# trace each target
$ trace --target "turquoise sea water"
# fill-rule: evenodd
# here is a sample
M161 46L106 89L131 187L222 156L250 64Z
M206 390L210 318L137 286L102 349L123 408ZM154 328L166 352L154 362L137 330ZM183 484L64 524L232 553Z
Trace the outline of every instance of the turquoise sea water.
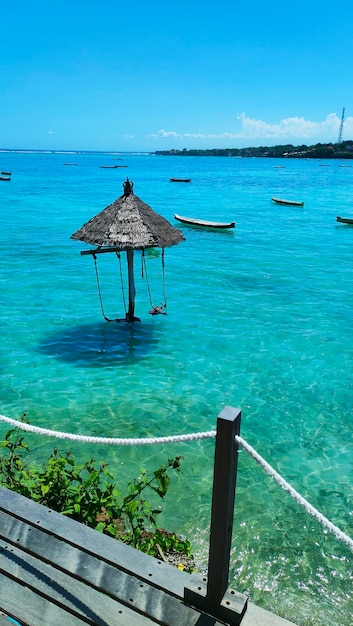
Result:
M143 155L0 153L0 170L12 171L12 182L0 182L1 242L1 414L17 419L25 412L32 424L63 431L101 436L134 437L170 435L215 429L217 415L226 404L242 408L242 436L309 501L342 530L353 538L352 452L353 352L353 227L336 223L336 216L353 217L353 169L347 161L166 157ZM233 540L231 586L250 595L251 600L303 626L350 626L353 620L352 553L303 511L243 451L240 456ZM151 316L148 289L142 277L139 253L135 257L137 295L136 312L142 322L131 325L104 322L101 313L92 259L79 253L88 246L69 239L73 232L122 194L122 184L128 174L136 194L185 233L186 241L165 251L167 316ZM161 522L168 529L190 536L199 569L206 568L213 464L214 440L130 448L81 444L25 435L35 458L41 459L55 446L72 449L79 458L93 457L108 461L115 476L124 483L144 466L153 469L173 455L183 455L183 473L172 481ZM113 255L100 255L99 266L104 307L108 318L125 316L118 264ZM221 221L236 220L236 230L225 232L205 231L174 223L173 213ZM160 304L164 299L159 251L151 251L146 257L153 304ZM270 201L273 196L305 201L304 207L280 206ZM169 176L193 178L190 184L169 183ZM101 169L106 164L122 164L129 168ZM9 429L0 423L0 435Z

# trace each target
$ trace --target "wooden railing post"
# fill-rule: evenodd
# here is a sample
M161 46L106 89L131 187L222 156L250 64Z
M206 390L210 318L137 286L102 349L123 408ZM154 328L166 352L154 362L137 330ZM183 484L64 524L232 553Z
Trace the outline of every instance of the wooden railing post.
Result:
M240 429L241 411L227 406L221 413L217 420L217 431L215 452L212 508L210 534L207 593L208 597L214 601L220 603L228 585L229 568L233 523L238 453L238 445L235 439L235 435L239 435Z
M238 455L238 444L234 437L240 434L241 410L226 406L217 418L217 430L214 463L214 470L210 538L207 585L205 589L199 587L185 590L185 600L191 603L196 607L207 611L214 617L225 620L230 624L240 624L246 610L247 598L241 594L234 592L227 593L233 523Z

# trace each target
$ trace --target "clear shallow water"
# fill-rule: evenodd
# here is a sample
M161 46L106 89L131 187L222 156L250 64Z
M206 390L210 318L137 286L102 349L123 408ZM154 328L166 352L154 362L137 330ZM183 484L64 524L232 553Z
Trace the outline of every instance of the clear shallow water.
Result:
M213 430L217 415L226 404L242 408L242 435L305 497L348 535L353 536L352 453L353 346L352 333L353 227L336 223L336 215L353 216L353 168L340 167L345 162L298 161L281 161L257 159L170 157L119 155L127 169L101 169L98 165L118 163L112 155L13 154L0 152L0 170L12 171L12 181L0 183L1 238L1 319L3 338L0 354L1 414L16 418L25 412L33 425L102 436L153 436ZM248 593L253 601L304 626L352 625L352 552L326 533L258 468L245 452L240 455L232 560L233 587ZM143 321L135 325L106 324L101 315L92 259L79 254L86 246L70 239L71 234L120 195L126 175L134 181L136 194L174 224L173 213L218 220L237 220L234 232L214 232L180 226L187 241L166 251L167 316L151 316L148 292L136 254L137 313ZM119 482L134 476L142 465L153 469L170 456L183 454L183 473L173 481L161 523L172 530L185 533L191 538L200 570L207 566L207 544L213 464L213 441L129 449L59 442L84 459L91 455L108 461ZM108 317L124 317L118 262L110 255L101 255L99 266L105 311ZM154 305L164 301L159 251L147 255L148 273ZM28 435L28 441L35 457L41 458L58 442ZM304 207L279 206L270 201L272 196L303 200ZM189 185L170 184L169 176L193 178Z

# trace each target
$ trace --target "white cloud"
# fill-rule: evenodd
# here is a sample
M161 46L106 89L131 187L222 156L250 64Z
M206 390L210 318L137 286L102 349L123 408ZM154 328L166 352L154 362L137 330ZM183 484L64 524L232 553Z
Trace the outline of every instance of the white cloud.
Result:
M156 135L157 136L168 138L169 137L178 137L183 136L173 131L165 131L164 129L160 129Z
M135 136L132 134L124 134L123 137L125 139L133 139Z
M329 137L336 139L336 135L339 129L340 124L340 120L335 113L329 114L324 121L318 122L313 122L302 117L296 117L284 118L278 123L270 124L261 120L250 118L243 113L237 116L241 123L241 131L234 136L239 139L255 139L259 138L282 139L287 139L321 137L326 140ZM348 121L352 124L353 118L347 118L346 125Z
M55 134L54 133L52 130L48 130L48 134L51 135Z
M211 133L196 133L188 132L180 133L163 129L148 136L154 138L190 140L197 139L208 141L213 140L240 140L242 144L251 142L258 143L265 139L271 144L280 143L302 143L333 142L337 141L341 120L335 113L330 113L323 121L315 122L298 116L285 118L276 123L272 124L262 120L250 117L242 113L235 118L240 122L241 130L237 132ZM343 139L353 137L353 117L348 117L344 120Z
M182 133L178 133L174 131L166 131L162 129L156 133L149 135L149 137L157 138L156 137L168 138L173 137L171 138L201 139L220 138L235 137L235 135L230 133L218 134L191 133L189 132Z
M205 138L210 136L200 133L185 133L181 136L187 138Z

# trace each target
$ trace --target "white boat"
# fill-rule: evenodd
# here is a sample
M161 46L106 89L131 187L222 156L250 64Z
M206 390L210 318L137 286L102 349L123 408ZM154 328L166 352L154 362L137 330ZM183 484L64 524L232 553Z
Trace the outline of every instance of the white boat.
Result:
M179 221L190 225L203 227L210 228L227 229L235 227L235 222L218 222L214 221L204 220L182 216L174 214L174 218Z
M278 198L272 197L272 200L277 203L280 204L290 205L303 206L304 204L304 202L298 201L289 200Z

